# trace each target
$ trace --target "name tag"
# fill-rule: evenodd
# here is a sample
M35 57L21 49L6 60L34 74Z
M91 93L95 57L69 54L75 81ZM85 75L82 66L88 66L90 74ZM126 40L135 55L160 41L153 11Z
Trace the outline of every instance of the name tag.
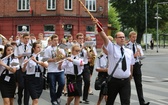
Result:
M4 80L8 82L9 82L11 77L9 76L5 76Z
M40 72L35 72L35 77L40 77Z

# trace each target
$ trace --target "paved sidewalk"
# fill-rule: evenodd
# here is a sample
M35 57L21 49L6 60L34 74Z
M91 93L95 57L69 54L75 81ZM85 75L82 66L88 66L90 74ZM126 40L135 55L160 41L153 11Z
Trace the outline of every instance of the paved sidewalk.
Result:
M168 48L162 48L164 47L158 48L158 53L157 50L156 46L153 50L149 49L148 48L146 52L144 49L144 55L157 55L168 54Z

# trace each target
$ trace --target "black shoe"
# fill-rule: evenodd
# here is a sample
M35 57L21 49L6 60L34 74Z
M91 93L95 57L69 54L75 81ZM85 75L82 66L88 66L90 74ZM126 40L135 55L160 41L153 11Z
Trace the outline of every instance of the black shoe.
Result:
M149 102L145 103L141 105L149 105L151 103Z
M86 98L86 100L83 100L84 105L85 104L89 104L89 102Z

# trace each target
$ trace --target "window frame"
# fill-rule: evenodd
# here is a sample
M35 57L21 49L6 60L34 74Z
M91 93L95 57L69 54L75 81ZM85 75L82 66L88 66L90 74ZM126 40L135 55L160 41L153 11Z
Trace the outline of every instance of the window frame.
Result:
M17 33L30 33L30 25L28 24L21 24L17 25ZM20 31L19 32L19 27L22 27L25 26L27 27L27 31L22 31L24 30Z
M30 10L30 0L17 0L17 9L18 11L29 11ZM24 4L23 4L24 2L23 1L25 1L25 9L24 6L23 6ZM20 4L20 1L21 1L21 4ZM20 7L20 5L22 6ZM20 7L20 8L19 7ZM27 8L26 8L27 7Z
M56 0L51 0L47 0L47 1L46 5L47 3L46 9L49 10L56 10ZM54 7L49 8L48 5L49 1L50 1L50 5L53 6L52 4L54 1L55 7L53 8Z
M89 11L96 12L96 0L85 0L85 5L86 7ZM87 5L90 6L92 7L90 8L88 8ZM94 7L94 1L95 3L95 10ZM90 3L91 1L91 5Z
M70 2L69 4L70 0L66 0L64 0L64 10L73 10L73 0L71 0L71 8L69 8L70 6L69 7ZM67 9L66 6L66 1L67 1Z
M54 32L55 34L55 25L53 24L44 24L44 28L43 26L44 30L44 33L53 33ZM45 31L45 26L53 26L53 31Z

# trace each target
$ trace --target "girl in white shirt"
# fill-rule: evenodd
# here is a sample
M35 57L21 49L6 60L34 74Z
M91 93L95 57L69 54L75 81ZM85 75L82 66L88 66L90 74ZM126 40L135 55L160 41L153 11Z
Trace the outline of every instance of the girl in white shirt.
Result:
M33 42L32 49L32 57L30 59L32 60L25 60L25 62L23 64L23 68L22 70L23 72L26 71L26 83L27 81L26 85L27 83L29 93L33 101L32 100L32 105L38 105L38 100L41 95L43 88L43 79L42 74L44 67L47 67L48 65L48 63L46 62L42 62L42 57L40 57L41 45L40 43L35 42L34 44Z
M16 83L14 73L19 69L19 65L16 64L19 64L19 60L18 59L14 57L13 53L13 49L12 45L7 45L9 44L5 45L4 52L1 58L0 63L0 89L3 100L4 105L13 105L13 101L16 87Z
M68 97L66 105L70 105L71 101L74 99L75 99L74 101L74 105L79 105L80 101L80 97L82 94L82 80L81 75L83 71L84 66L83 68L84 63L82 59L78 58L80 57L78 56L81 49L80 48L78 45L73 45L72 48L72 53L71 57L69 57L59 65L59 69L65 69L65 73L67 77L67 83ZM76 84L72 87L74 88L70 88L70 83L74 83Z

